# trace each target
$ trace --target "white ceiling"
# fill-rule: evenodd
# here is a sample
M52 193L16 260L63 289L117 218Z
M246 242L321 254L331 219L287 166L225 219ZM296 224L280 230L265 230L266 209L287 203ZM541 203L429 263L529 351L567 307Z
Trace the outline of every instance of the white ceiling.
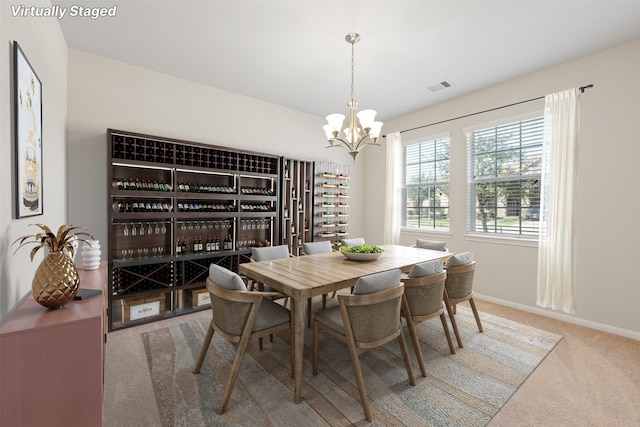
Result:
M378 110L378 119L383 121L579 57L640 38L640 1L531 1L513 0L491 1L308 1L176 0L170 1L110 0L102 1L54 0L53 4L68 7L73 5L118 7L116 17L95 19L65 16L59 23L70 47L320 116L335 112L346 113L350 92L351 45L343 39L348 32L359 32L362 40L355 45L355 97L361 109L369 108ZM425 89L444 80L454 86L436 93Z

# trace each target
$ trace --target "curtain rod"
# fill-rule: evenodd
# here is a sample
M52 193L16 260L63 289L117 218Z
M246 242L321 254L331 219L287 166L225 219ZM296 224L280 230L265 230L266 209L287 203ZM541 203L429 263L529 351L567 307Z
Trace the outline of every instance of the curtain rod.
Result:
M460 116L436 122L400 131L402 133L419 129L455 120L472 116L505 108L538 100L546 98L544 95L539 97L533 98L526 100L513 103L481 111ZM578 88L582 94L587 89L595 87L593 84L589 84ZM384 135L385 138L388 135Z

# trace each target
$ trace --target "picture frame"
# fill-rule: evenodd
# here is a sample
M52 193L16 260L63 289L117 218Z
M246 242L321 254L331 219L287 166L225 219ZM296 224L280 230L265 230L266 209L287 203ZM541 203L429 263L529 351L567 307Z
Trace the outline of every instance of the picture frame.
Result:
M18 43L14 41L13 45L14 69L14 108L15 130L16 176L15 186L16 202L16 218L43 215L43 193L42 122L42 83Z

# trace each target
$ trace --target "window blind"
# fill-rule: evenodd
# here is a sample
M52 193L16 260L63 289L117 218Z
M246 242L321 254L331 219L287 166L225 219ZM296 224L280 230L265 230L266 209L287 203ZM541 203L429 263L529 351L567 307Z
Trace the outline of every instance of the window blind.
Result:
M542 156L543 117L534 118L477 130L468 134L468 232L526 236L537 237L539 228L540 184Z

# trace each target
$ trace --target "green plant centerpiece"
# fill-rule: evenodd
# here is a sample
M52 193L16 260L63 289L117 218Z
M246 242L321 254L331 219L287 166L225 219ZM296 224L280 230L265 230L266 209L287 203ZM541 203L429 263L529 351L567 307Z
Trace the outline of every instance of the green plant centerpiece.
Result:
M341 246L340 250L351 253L384 253L383 249L378 246L374 246L367 244L360 244L362 245L345 246Z
M89 241L82 238L82 236L94 241L92 234L82 231L86 228L67 225L61 225L55 235L50 228L42 224L29 224L38 226L42 231L35 234L23 236L14 241L12 245L19 244L14 253L24 246L35 245L30 252L31 262L39 249L46 247L49 251L36 270L32 283L32 294L35 300L43 306L52 309L62 307L73 299L77 293L79 284L79 276L73 261L76 240L84 242L90 245Z
M384 249L378 246L374 246L367 244L360 244L362 245L342 246L340 247L340 251L342 255L351 260L364 261L370 261L378 259L384 252Z

